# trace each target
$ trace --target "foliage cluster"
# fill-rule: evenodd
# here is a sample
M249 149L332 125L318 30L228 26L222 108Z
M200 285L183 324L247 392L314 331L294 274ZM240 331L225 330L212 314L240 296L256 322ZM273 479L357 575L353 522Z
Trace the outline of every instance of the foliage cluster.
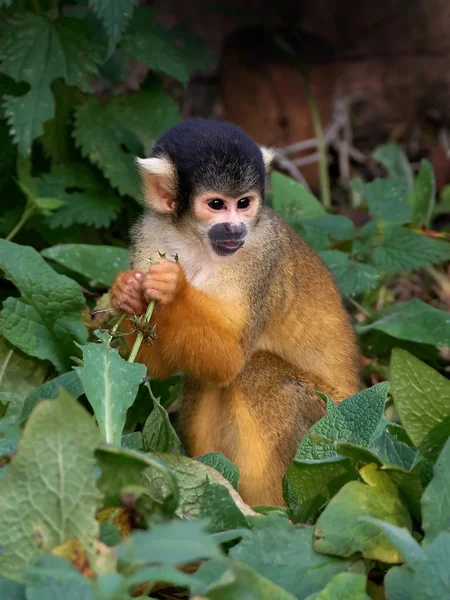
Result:
M286 507L247 507L239 497L239 470L219 452L192 459L185 457L167 411L179 393L178 375L165 382L148 381L144 366L126 361L106 308L108 287L127 263L126 230L140 208L140 193L132 156L147 154L155 137L180 118L176 104L163 90L161 73L186 84L191 70L206 65L207 55L199 41L182 28L164 29L148 7L135 7L134 0L91 0L67 6L44 1L0 0L0 196L2 201L0 263L3 274L0 319L0 597L13 600L67 598L114 600L157 595L162 586L176 586L195 596L217 599L360 599L385 597L391 599L449 598L450 516L450 383L446 377L443 348L450 347L450 316L418 299L393 304L389 289L391 280L450 259L450 242L429 229L436 210L434 176L430 164L424 160L416 176L399 147L389 144L376 149L373 159L385 167L388 177L353 182L353 194L368 211L368 222L358 229L348 217L327 213L314 196L284 174L273 173L270 200L274 208L312 245L333 272L344 297L355 307L356 325L367 368L384 380L336 406L328 399L327 414L303 439L283 481ZM136 60L150 69L136 92L124 93L120 84Z

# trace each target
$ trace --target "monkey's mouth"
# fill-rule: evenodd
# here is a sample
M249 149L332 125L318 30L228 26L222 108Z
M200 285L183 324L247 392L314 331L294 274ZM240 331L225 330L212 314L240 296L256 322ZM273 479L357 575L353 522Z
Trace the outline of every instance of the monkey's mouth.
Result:
M228 255L232 254L241 248L244 244L244 240L225 240L221 241L215 241L212 245L215 252L220 255Z

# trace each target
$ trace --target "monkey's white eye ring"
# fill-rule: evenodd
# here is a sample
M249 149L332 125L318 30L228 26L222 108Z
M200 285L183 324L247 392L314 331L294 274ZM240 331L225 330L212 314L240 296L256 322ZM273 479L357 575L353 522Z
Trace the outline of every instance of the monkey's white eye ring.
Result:
M225 208L225 203L222 199L216 198L209 201L208 204L209 207L214 210L220 210L224 208Z

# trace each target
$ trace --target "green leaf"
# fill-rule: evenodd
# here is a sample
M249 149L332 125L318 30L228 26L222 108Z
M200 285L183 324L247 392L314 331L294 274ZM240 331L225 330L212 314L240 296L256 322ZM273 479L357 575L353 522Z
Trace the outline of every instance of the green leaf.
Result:
M357 573L339 573L326 585L324 589L314 596L314 600L366 600L367 597L365 592L366 588L366 579L364 575Z
M62 227L66 228L76 223L94 226L98 228L107 227L116 218L121 206L121 201L117 194L107 185L106 181L97 175L85 165L55 166L51 172L43 176L40 181L39 190L41 196L54 197L64 201L66 205L50 216L47 220L48 225L53 228Z
M363 334L371 330L379 330L395 338L423 344L450 346L450 318L448 313L433 307L414 297L413 299L405 302L397 302L373 315L373 321L368 324L359 324L355 326L357 333Z
M110 347L109 342L103 342L97 343L92 343L82 346L84 366L75 368L83 384L84 391L88 400L94 411L103 439L106 443L120 445L122 433L126 418L126 412L134 401L139 386L146 374L146 367L142 364L128 362L121 357L116 349Z
M434 475L432 480L424 492L422 499L422 527L426 534L425 541L429 542L435 538L441 530L446 530L450 531L450 439L449 437L436 462L434 470Z
M89 279L93 280L102 286L109 287L113 284L117 274L121 271L126 270L128 265L128 251L124 248L109 246L92 245L82 244L60 244L41 251L41 255L45 258L50 259L79 274Z
M407 191L411 191L413 187L413 174L412 169L405 154L399 145L392 143L387 143L376 148L372 155L374 159L384 165L387 169L391 178L394 178L401 182Z
M95 600L92 582L81 574L71 563L58 556L45 556L37 560L36 564L28 570L27 577L26 596L27 600L59 600L63 598L67 598L73 600Z
M0 329L7 340L26 353L39 358L50 360L58 370L66 370L70 364L70 357L75 351L74 341L82 343L87 339L87 332L81 320L81 311L84 305L84 300L80 287L72 280L56 273L33 248L16 244L5 240L0 240L0 264L5 273L5 277L13 282L18 288L23 296L19 299L10 297L4 303L0 316Z
M89 0L89 5L92 9L95 15L102 21L109 38L109 53L111 53L119 41L131 18L133 13L134 7L138 4L137 0Z
M241 512L231 496L229 491L225 486L218 484L211 484L205 488L202 498L202 503L200 513L200 518L209 520L208 531L212 533L237 529L244 529L249 527L247 519L243 513Z
M417 451L398 439L393 434L388 431L384 431L382 435L375 440L370 446L370 450L379 456L381 460L401 467L408 471L411 468L417 456Z
M450 600L450 533L446 532L441 532L426 549L426 559L416 566L414 580L414 592L413 596L414 600L429 600L432 593L432 597L441 600Z
M433 168L431 164L427 159L422 159L420 169L414 184L412 195L413 211L413 218L412 222L418 225L424 224L425 226L429 227L431 216L433 212L435 201L435 180Z
M384 581L386 600L412 600L414 591L414 577L412 571L405 565L398 567L392 567L386 574Z
M166 523L153 523L150 531L135 531L129 536L117 547L116 552L119 559L136 567L136 566L154 563L160 563L170 565L175 565L191 563L201 559L219 558L221 553L213 539L205 533L205 521L188 521L174 520Z
M304 219L312 217L318 217L326 214L324 207L307 189L291 178L278 172L273 172L271 176L272 194L272 201L273 209L279 214L291 225L301 224Z
M448 437L450 421L450 381L420 360L401 349L394 349L391 360L390 376L395 406L403 425L412 441L423 454L432 460L437 457Z
M333 239L340 240L351 240L356 234L353 221L347 217L342 215L328 214L307 218L303 220L302 225L328 233Z
M29 393L43 382L47 371L45 363L30 359L15 352L4 340L0 338L0 390L4 393L14 393L23 403Z
M10 132L13 138L14 143L17 144L19 151L22 155L29 155L31 151L31 145L34 140L42 135L44 123L51 119L54 115L55 108L53 95L48 84L41 84L34 87L23 96L16 97L9 95L5 95L3 105L5 116L10 127Z
M400 501L397 489L388 476L384 473L374 464L370 464L359 471L366 483L352 481L348 483L334 496L318 519L315 530L315 549L320 552L345 557L349 557L358 552L362 553L362 557L389 563L396 563L401 562L401 557L395 547L383 536L376 535L377 529L374 525L361 520L360 517L371 516L411 530L411 519L408 512Z
M375 248L373 255L373 259L376 266L391 275L399 273L417 270L450 258L450 244L443 240L438 240L396 225L386 227L383 233L379 246Z
M43 401L34 411L25 427L25 432L20 442L17 455L6 471L0 487L0 536L3 552L0 558L0 574L21 581L24 568L33 563L37 557L72 538L78 538L89 554L98 533L98 524L95 517L100 497L95 486L94 471L94 452L99 440L99 435L90 415L71 397L63 391L56 401Z
M338 456L335 447L328 444L313 445L309 434L313 431L323 437L333 440L345 441L367 447L382 417L390 383L382 382L362 391L351 397L346 399L336 406L328 399L327 406L327 414L310 428L302 440L296 454L297 459L320 459Z
M234 489L239 490L239 483L240 475L239 468L230 460L220 452L211 452L206 454L196 457L197 460L213 468L221 474L226 479L230 482Z
M26 589L24 584L0 576L0 597L6 600L27 600L25 593Z
M163 406L161 406L159 399L150 394L153 405L153 409L146 421L142 433L143 447L145 451L150 452L154 451L179 453L181 444L177 434L170 421L169 415Z
M359 186L362 194L366 198L368 205L370 214L388 223L394 223L401 224L410 222L412 215L412 207L409 201L407 189L405 188L403 183L395 179L375 179L369 183L365 183Z
M75 139L83 154L102 170L113 186L117 188L121 194L127 194L135 198L141 198L138 174L134 162L134 157L141 152L143 146L145 154L150 151L154 139L179 120L178 111L175 102L163 93L160 89L155 87L151 90L141 91L135 94L115 97L107 104L103 104L96 98L91 98L76 110Z
M313 527L292 526L285 518L274 515L270 515L262 519L254 522L254 529L236 546L231 549L229 553L231 557L248 565L268 579L291 593L298 598L305 598L309 595L319 591L337 574L347 569L351 562L315 553L312 546L313 536Z
M160 72L175 78L182 83L187 84L191 70L197 66L208 66L208 54L204 46L202 52L203 58L202 62L198 59L202 58L198 51L199 41L193 36L179 36L183 31L179 28L175 30L167 30L155 17L155 10L150 7L140 7L135 12L129 28L123 40L122 49L133 58L146 65L154 71ZM176 43L180 37L183 45Z
M380 276L375 268L370 265L352 261L348 254L337 250L327 250L320 253L320 257L331 271L338 284L340 290L343 295L348 297L357 295L374 289L380 281Z
M65 391L76 400L83 394L83 387L79 377L75 371L69 371L37 387L26 397L20 418L20 422L27 420L35 406L42 400L53 400L57 398L61 389L67 390Z

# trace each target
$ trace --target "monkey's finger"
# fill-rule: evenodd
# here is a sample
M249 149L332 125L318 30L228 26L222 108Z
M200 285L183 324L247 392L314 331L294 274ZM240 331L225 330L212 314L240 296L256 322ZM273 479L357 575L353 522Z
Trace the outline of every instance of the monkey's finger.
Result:
M170 273L164 272L166 273L159 273L147 275L144 281L144 286L148 285L150 282L167 283L176 283L178 279L177 273Z
M122 301L119 304L119 308L124 312L130 315L142 315L145 311L145 306L143 303L134 301L129 298L120 300Z
M159 302L162 304L166 304L172 301L174 297L172 293L168 293L164 290L153 288L149 288L146 292L146 297L150 300L154 300Z
M167 273L169 272L174 273L178 273L180 269L179 265L177 263L170 261L166 260L157 264L151 265L148 272L150 274L163 273Z

